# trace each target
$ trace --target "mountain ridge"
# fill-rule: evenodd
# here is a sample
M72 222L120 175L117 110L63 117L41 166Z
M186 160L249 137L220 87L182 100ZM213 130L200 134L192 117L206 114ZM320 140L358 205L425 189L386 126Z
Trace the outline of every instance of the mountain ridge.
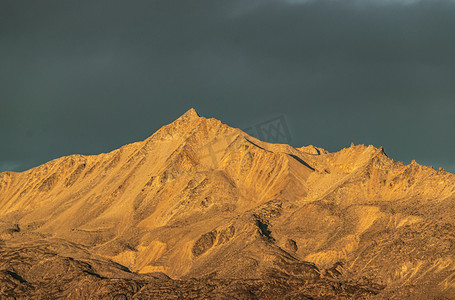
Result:
M386 295L393 298L424 294L430 290L437 295L452 295L455 290L455 259L450 250L455 241L452 235L440 235L455 228L453 217L455 193L455 174L415 164L404 165L389 158L382 147L355 145L333 153L314 146L295 148L288 145L266 143L217 120L201 117L193 108L171 123L164 126L147 139L98 155L73 155L60 158L21 173L0 172L0 240L7 248L38 241L59 245L57 253L67 253L71 247L79 247L91 255L113 261L138 274L161 272L175 279L186 280L198 278L257 280L271 277L316 281L323 285L331 285L333 280L356 286L355 293ZM401 249L408 249L415 257L410 258ZM385 259L394 253L394 262ZM426 246L421 243L425 239L431 242ZM63 241L75 246L62 246Z

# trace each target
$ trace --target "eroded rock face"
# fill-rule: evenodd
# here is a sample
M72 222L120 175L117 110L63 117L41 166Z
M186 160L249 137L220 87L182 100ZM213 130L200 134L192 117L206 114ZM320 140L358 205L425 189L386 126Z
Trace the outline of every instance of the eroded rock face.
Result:
M195 257L197 257L201 255L211 248L214 244L216 240L217 235L217 231L213 229L213 231L203 234L194 244L192 248L192 252Z
M61 158L22 173L0 172L0 235L1 243L0 276L2 296L26 297L113 298L187 297L250 298L357 299L372 297L379 299L449 299L455 295L455 220L455 175L413 163L407 166L389 159L382 148L358 145L333 153L311 146L299 148L262 142L217 120L200 117L193 109L174 122L165 126L145 141L127 145L110 153L93 156L75 155Z

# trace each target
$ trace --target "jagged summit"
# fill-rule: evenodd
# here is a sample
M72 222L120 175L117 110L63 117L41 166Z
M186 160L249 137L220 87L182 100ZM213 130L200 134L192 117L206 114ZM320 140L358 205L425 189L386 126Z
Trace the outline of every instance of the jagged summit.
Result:
M176 120L180 121L192 121L196 119L200 118L200 116L194 108L191 108L187 111L181 116Z
M388 158L381 147L354 145L334 153L312 146L299 148L260 141L215 119L200 117L194 109L190 109L175 121L163 127L145 141L127 145L109 153L92 156L75 155L61 158L22 173L0 173L0 241L3 249L10 249L15 253L24 247L50 245L54 261L64 261L72 266L77 263L81 270L88 270L89 264L102 264L100 257L111 264L103 264L106 275L115 270L113 261L137 273L162 272L174 278L199 278L223 280L265 280L272 278L273 285L285 283L278 295L299 298L305 294L317 299L323 296L361 299L374 294L385 295L383 299L404 299L408 293L419 294L432 290L447 298L455 292L455 256L453 251L455 223L455 175L416 164L404 165ZM27 262L27 268L21 268L5 263L0 278L25 278L21 284L28 289L39 281L50 256L40 250L35 261ZM136 274L139 283L132 290L140 290L145 275ZM263 288L255 287L250 293L259 293ZM269 294L253 294L259 298L267 298ZM294 279L298 284L289 288ZM296 292L297 285L302 293Z

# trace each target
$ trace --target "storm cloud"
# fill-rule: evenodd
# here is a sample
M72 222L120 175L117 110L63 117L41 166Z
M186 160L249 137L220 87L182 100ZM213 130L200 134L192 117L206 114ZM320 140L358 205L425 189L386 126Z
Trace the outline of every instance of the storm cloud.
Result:
M285 0L173 1L16 1L2 0L0 6L0 170L24 170L58 157L75 153L94 154L110 151L124 144L144 139L192 107L204 116L217 118L234 127L245 128L284 114L292 139L291 144L297 147L312 144L334 152L352 143L383 146L390 157L408 163L413 159L420 163L455 171L454 139L455 85L455 3L451 1L372 1Z

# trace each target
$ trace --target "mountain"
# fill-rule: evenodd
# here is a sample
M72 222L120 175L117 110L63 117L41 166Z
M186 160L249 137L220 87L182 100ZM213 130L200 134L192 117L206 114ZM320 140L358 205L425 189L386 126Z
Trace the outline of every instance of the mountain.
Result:
M214 119L203 118L193 108L171 124L164 126L146 140L124 146L111 152L93 156L73 155L60 158L21 173L0 172L0 296L40 298L122 297L131 298L230 298L246 299L265 298L314 299L455 299L455 174L415 164L404 165L389 158L381 147L355 145L334 153L312 146L294 148L288 145L266 143Z

